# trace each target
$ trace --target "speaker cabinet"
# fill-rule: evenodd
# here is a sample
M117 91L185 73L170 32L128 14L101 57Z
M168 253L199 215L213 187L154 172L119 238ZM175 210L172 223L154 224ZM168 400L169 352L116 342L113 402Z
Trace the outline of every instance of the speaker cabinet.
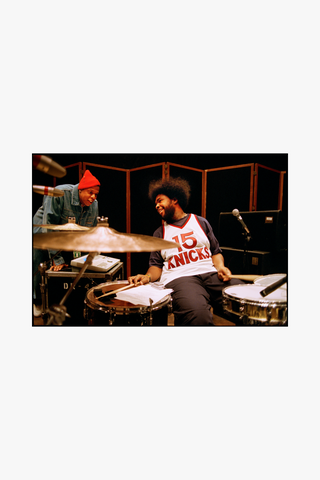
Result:
M278 252L287 248L287 227L283 213L279 210L271 210L267 211L240 212L241 217L251 233L251 238L247 246L248 250L255 250L265 252ZM218 241L221 245L225 245L231 248L244 250L244 243L245 239L243 233L242 225L231 212L221 212L219 219Z
M231 270L232 274L245 274L266 275L278 273L287 273L288 269L287 256L287 250L283 250L279 252L275 252L255 251L251 250L247 251L245 256L244 250L237 249L226 247L221 247L225 265Z
M247 251L245 255L243 250L225 247L221 247L224 259L225 265L230 269L233 274L250 274L265 275L271 273L271 256L270 252L258 251Z

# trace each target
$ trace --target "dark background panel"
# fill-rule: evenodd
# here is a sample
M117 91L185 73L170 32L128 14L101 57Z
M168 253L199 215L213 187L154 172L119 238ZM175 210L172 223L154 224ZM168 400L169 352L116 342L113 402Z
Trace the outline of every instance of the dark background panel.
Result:
M218 235L219 218L220 212L230 212L234 209L249 211L250 199L250 189L251 167L244 167L242 168L238 168L214 171L207 173L207 200L206 217L211 225L216 236Z
M262 167L258 167L257 172L257 197L256 210L274 210L278 209L279 192L280 172L276 172L272 170L266 169Z
M101 216L108 217L110 227L121 232L126 232L126 171L109 169L103 166L94 166L89 164L85 164L83 169L87 169L100 181L100 191L98 196L99 214Z
M161 218L155 209L155 205L148 197L149 185L151 181L161 179L162 177L162 165L158 165L146 168L139 170L130 171L130 184L131 224L131 233L152 236L154 232L162 223ZM131 274L144 273L147 271L149 262L149 253L147 252L131 253Z
M187 213L193 213L201 216L202 198L202 172L197 171L188 169L183 166L179 167L169 164L169 173L172 178L181 177L189 182L191 191L189 203L185 211Z
M59 185L71 184L72 185L78 184L81 178L81 166L83 166L79 163L76 164L68 165L65 166L67 172L65 176L61 178L57 178L56 181L56 187L58 188Z
M256 153L226 154L183 154L161 153L157 154L149 153L137 154L139 153L125 154L118 153L116 154L110 153L106 154L86 153L79 154L75 153L70 154L60 153L43 153L51 158L63 166L69 165L78 162L87 162L127 169L131 169L163 162L169 162L205 170L205 169L220 168L228 166L239 165L250 163L258 163L282 171L287 171L288 165L288 155L282 153L260 154Z
M286 173L284 174L283 185L283 191L282 206L282 210L288 222L288 173Z

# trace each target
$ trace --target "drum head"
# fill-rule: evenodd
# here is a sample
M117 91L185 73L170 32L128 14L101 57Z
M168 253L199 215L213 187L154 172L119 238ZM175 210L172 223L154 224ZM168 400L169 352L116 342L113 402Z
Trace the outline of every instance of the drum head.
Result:
M249 304L251 303L256 305L260 304L273 303L286 303L287 299L287 294L286 289L282 289L280 288L263 298L260 292L266 287L262 285L256 285L246 284L244 285L237 285L226 287L222 292L224 297L244 301Z
M272 274L262 277L258 278L254 280L254 284L261 285L265 287L271 285L271 284L276 282L276 281L280 280L286 276L286 274ZM285 289L287 289L287 282L280 287L280 288Z
M87 293L86 298L86 302L89 307L94 309L110 311L111 310L119 313L124 311L128 314L139 312L148 311L150 307L142 305L136 305L131 303L127 301L119 300L113 297L110 298L107 296L100 299L98 297L110 291L117 290L126 286L130 283L126 280L121 280L117 281L110 281L99 285L90 289ZM168 303L171 299L170 295L168 295L160 302L159 302L152 307L152 311L156 310L161 308Z

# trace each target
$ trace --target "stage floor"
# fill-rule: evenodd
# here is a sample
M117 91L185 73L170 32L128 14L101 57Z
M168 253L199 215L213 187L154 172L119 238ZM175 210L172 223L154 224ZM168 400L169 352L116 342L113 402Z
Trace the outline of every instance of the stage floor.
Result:
M233 323L216 315L213 315L213 319L215 327L216 326L235 326L235 323ZM33 315L33 325L35 326L44 325L44 323L42 317L34 317ZM171 315L169 315L168 324L168 326L172 326L175 324Z

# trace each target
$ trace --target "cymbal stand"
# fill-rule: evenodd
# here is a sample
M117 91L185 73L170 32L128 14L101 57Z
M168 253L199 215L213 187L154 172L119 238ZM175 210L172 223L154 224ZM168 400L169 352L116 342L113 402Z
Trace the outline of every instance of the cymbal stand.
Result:
M93 252L88 254L86 261L66 293L58 305L55 305L48 309L48 313L50 313L50 317L47 323L47 325L52 323L56 325L62 325L65 320L66 316L70 317L64 304L67 299L71 293L74 289L76 285L83 275L86 269L91 265L94 258L98 252Z
M48 262L52 263L53 258L61 252L61 250L60 249L49 261L45 261L39 264L38 270L41 276L41 282L39 286L40 287L41 299L42 309L41 316L43 320L46 315L46 288L45 277L45 273L48 267Z
M41 277L40 290L41 296L42 310L41 315L43 319L45 315L46 305L46 291L45 276L45 272L47 269L47 262L40 263L38 270L40 273Z

